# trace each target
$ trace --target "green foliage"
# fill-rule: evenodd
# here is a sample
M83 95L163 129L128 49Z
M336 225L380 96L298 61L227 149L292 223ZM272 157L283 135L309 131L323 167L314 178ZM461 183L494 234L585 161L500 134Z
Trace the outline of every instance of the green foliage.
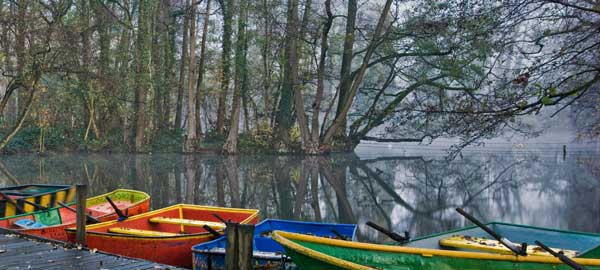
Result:
M39 127L33 126L26 126L18 132L6 147L5 152L10 153L29 152L37 150L39 146L39 138L41 130ZM52 151L62 151L75 150L78 144L78 139L69 136L69 131L64 128L48 128L44 130L44 144L46 149ZM4 136L6 132L2 132L2 136Z
M554 103L553 99L547 96L544 96L541 100L542 104L545 105L553 105Z
M240 134L239 139L238 146L241 152L248 153L265 153L272 152L270 145L269 140L266 140L260 136L256 136L252 134Z
M173 130L169 129L160 129L156 135L155 135L150 143L149 147L152 152L178 152L181 150L182 136L182 130L180 129Z

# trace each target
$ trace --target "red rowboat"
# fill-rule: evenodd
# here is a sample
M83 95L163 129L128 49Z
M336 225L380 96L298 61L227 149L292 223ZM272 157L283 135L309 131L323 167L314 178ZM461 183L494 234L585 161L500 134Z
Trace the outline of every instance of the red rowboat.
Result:
M258 220L258 210L229 208L179 204L132 217L122 221L112 221L86 226L86 243L89 248L96 248L105 252L143 259L171 265L191 268L192 264L191 247L196 244L212 240L217 238L202 227L206 225L218 231L222 231L225 227L214 214L218 215L222 219L243 224L255 224ZM74 242L76 230L75 228L67 228L69 241Z
M67 204L71 209L62 206L40 211L13 216L4 218L0 218L0 226L18 231L25 234L36 235L61 241L67 241L67 236L65 228L74 226L76 219L76 205L73 203ZM116 219L117 215L114 210L106 199L107 195L124 214L130 216L147 212L150 205L150 196L146 193L139 191L123 189L118 189L109 193L86 199L86 211L88 215L97 219L102 222Z

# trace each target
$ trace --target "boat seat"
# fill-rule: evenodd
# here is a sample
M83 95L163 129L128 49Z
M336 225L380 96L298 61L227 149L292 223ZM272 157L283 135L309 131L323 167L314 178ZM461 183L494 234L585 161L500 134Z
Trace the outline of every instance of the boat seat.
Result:
M165 232L148 230L136 229L121 227L118 227L114 228L109 228L108 231L112 233L124 234L128 235L141 236L158 237L162 237L177 236L182 234Z
M468 249L486 252L505 254L512 254L514 253L497 240L480 237L476 237L463 235L453 235L453 236L439 240L439 245L442 246L455 248ZM544 256L548 256L552 257L553 255L546 251L536 245L527 245L527 255ZM562 251L566 257L574 257L577 255L577 251L564 249L552 248L556 252Z
M46 227L46 225L36 221L29 219L21 219L14 222L13 225L20 228L21 229L34 229Z
M223 229L227 226L224 223L198 220L186 219L173 218L163 217L153 217L148 220L152 223L171 224L189 226L200 227L204 227L202 226L207 225L210 227L214 229Z

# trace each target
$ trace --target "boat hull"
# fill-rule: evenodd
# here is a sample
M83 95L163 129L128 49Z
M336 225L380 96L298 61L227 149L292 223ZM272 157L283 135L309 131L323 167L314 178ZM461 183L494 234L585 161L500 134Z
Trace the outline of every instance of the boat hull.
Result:
M216 238L201 227L186 226L171 224L154 224L150 220L157 217L202 220L214 222L218 221L211 213L216 213L225 219L244 224L255 224L258 220L258 210L212 207L180 204L156 210L130 218L124 221L112 221L86 226L86 243L89 248L96 248L103 251L130 257L139 258L170 265L192 268L192 259L190 255L190 250L193 245L215 239ZM137 230L148 232L157 232L156 236L138 235L129 235L111 232L114 228L121 228ZM69 241L74 243L76 230L68 227L67 232ZM166 235L160 236L161 231Z
M75 186L65 185L24 185L18 186L0 188L0 192L2 192L15 201L23 211L20 210L11 203L5 200L0 197L0 217L9 217L26 213L29 213L41 210L32 205L24 202L27 201L46 207L50 208L59 206L57 202L70 203L75 199L76 190Z
M271 219L267 219L257 224L254 233L254 239L253 243L254 253L252 265L256 269L285 269L290 265L290 261L289 257L285 256L285 251L283 247L271 239L271 233L275 230L279 230L291 232L302 233L332 238L337 237L333 230L350 240L354 240L356 228L356 224L338 224L307 222ZM226 241L226 235L215 240L208 242L192 246L194 270L220 270L224 269Z
M336 269L369 270L375 269L398 270L436 269L445 270L457 269L472 270L488 269L503 270L526 269L557 269L566 270L571 268L561 262L557 258L540 256L520 256L486 253L428 249L408 247L370 244L342 241L283 232L278 232L273 233L273 238L286 248L286 252L300 269L306 270L329 269ZM575 261L590 269L600 269L600 259L584 259L576 258Z
M0 219L0 227L9 228L22 233L62 241L67 241L67 237L66 228L74 226L76 221L76 213L63 207L57 207L45 211L41 211ZM114 220L118 218L117 214L108 206L105 197L108 196L114 201L122 212L130 216L148 212L150 205L150 196L144 192L132 190L119 189L112 192L86 199L86 204L87 212L92 216L102 222ZM18 229L14 228L14 223L19 220L31 220L38 221L43 220L45 216L50 216L55 215L60 216L59 224L54 224L40 228ZM71 202L70 207L76 208L75 204Z

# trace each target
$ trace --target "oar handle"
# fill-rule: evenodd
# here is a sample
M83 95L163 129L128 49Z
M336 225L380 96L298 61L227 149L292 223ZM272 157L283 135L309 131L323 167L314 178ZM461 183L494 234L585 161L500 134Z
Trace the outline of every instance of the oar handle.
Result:
M228 223L228 221L227 221L219 215L215 213L211 214L216 218L223 223Z
M101 221L87 214L86 215L86 219L88 223L92 223L92 224L96 223L100 223ZM77 210L62 202L57 202L58 204L67 209L73 212L77 213Z
M14 205L16 209L20 211L21 213L25 213L25 210L14 200L4 193L2 192L0 192L0 195L8 202ZM23 201L25 201L24 199Z
M119 220L123 220L128 218L127 217L116 205L109 196L106 196L105 198L109 203L112 207L117 215L118 215L119 219Z
M205 224L204 226L203 224L203 228L207 231L212 234L216 237L221 237L222 235L215 230L209 226Z
M31 205L39 209L44 210L48 210L49 208L36 203L27 201L28 200L23 200L23 202Z
M475 224L485 231L493 237L500 242L510 250L516 254L521 255L526 255L526 250L523 249L516 246L511 242L507 239L503 237L481 222L471 215L460 208L456 208L456 211Z
M561 252L556 252L541 242L536 240L534 242L539 246L554 256L558 258L564 263L577 270L586 270L586 268L572 260Z
M403 243L404 243L410 240L409 239L408 237L404 237L394 232L388 230L370 221L367 221L366 224L367 225L380 232L384 234L390 238L398 242Z
M335 229L331 229L331 232L337 237L342 240L348 240L348 238L343 235L336 230Z

